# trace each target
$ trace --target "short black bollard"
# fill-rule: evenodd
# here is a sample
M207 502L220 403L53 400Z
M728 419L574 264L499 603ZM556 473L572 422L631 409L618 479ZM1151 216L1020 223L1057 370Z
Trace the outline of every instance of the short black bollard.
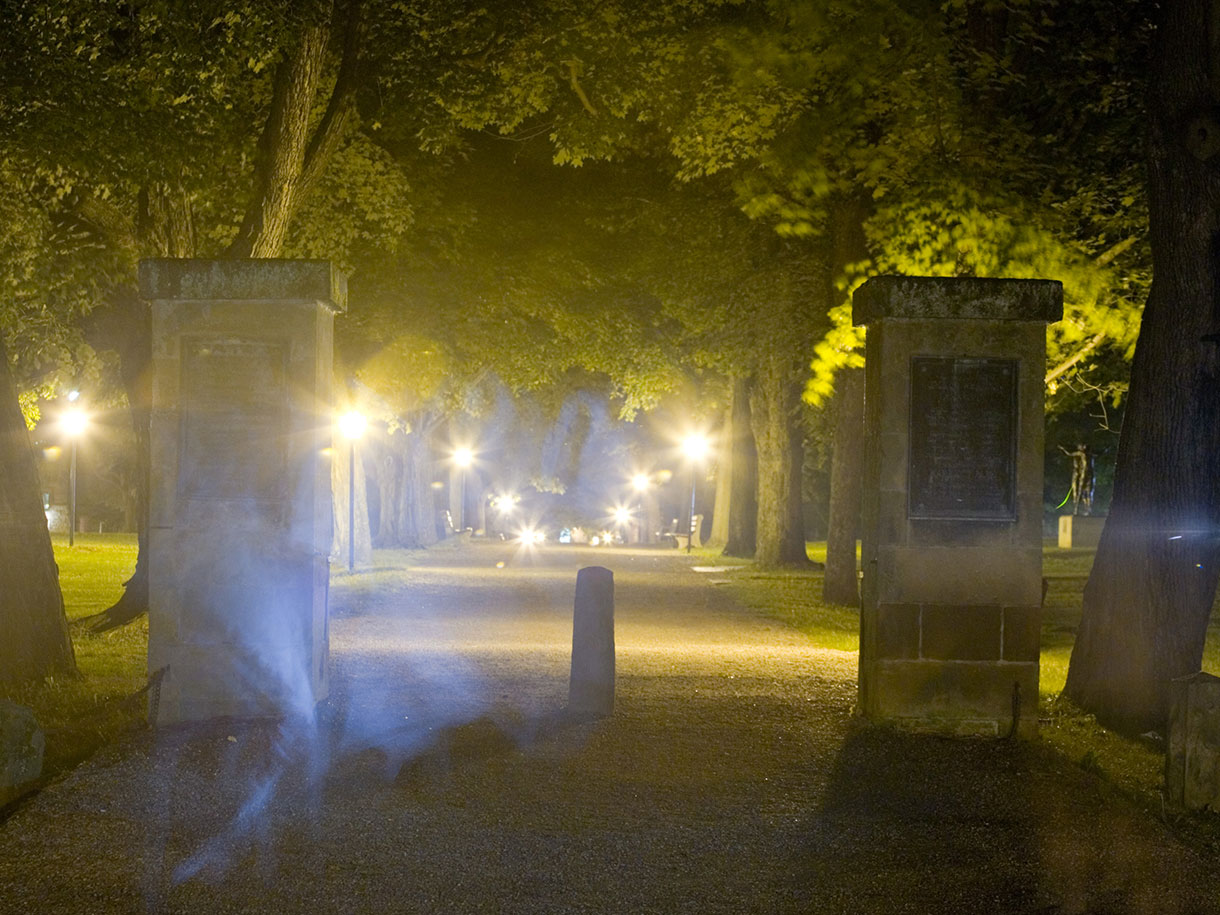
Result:
M575 599L571 669L569 693L569 712L581 716L604 717L613 713L615 669L614 624L614 592L613 573L604 567L585 567L578 572Z

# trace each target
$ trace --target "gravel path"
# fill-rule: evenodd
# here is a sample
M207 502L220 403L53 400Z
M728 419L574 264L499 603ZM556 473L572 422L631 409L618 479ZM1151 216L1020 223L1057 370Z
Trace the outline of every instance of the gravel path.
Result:
M99 755L0 825L0 913L272 912L298 913L620 913L867 912L1220 913L1220 871L1081 770L1056 763L1036 748L999 742L941 740L861 727L851 719L856 655L813 648L797 633L742 609L677 551L550 548L525 557L506 544L431 550L407 576L374 570L337 589L332 627L332 694L318 728L258 725L146 734ZM564 720L575 572L595 563L616 573L616 715L595 723Z

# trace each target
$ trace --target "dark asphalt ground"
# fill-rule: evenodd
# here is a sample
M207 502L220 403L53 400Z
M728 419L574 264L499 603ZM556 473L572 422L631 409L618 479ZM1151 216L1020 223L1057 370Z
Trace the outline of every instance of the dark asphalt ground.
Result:
M431 550L410 573L358 572L356 589L337 582L332 627L332 692L317 726L260 724L145 733L94 758L0 824L0 913L771 913L1220 913L1220 870L1089 774L1033 746L991 741L952 741L863 727L852 718L856 655L813 648L794 631L735 606L727 593L679 552L551 547L526 558L504 544ZM564 720L575 571L592 563L611 567L616 579L617 703L613 718L583 723Z

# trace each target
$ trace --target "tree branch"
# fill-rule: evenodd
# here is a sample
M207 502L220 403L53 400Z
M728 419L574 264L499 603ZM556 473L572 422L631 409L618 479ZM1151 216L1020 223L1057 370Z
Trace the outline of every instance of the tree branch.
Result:
M586 111L594 117L598 117L598 111L592 104L583 89L579 83L578 79L581 69L581 61L574 59L570 59L563 62L568 68L570 86L581 102Z
M295 205L299 206L324 172L327 164L348 134L355 111L355 92L358 81L362 32L362 0L348 0L342 55L339 70L325 113L312 135L305 152Z
M1107 266L1128 249L1133 246L1137 239L1137 236L1129 236L1111 247L1097 256L1095 260L1098 266Z
M1049 371L1045 374L1044 383L1048 384L1055 380L1079 362L1105 340L1107 336L1105 332L1099 332L1091 338L1074 354Z
M73 201L72 211L78 219L87 224L89 228L116 248L138 253L141 249L141 241L136 228L126 213L109 201L87 194L82 194Z

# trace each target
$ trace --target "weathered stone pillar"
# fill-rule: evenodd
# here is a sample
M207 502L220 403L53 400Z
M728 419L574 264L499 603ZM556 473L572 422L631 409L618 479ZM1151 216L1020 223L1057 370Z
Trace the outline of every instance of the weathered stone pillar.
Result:
M578 571L574 609L573 642L569 692L569 712L583 716L605 717L613 713L615 686L614 596L613 573L605 567L585 567Z
M1062 286L1055 281L887 276L870 279L854 294L853 322L867 325L865 400L866 446L863 510L863 580L859 692L861 711L871 719L947 734L1028 735L1036 732L1040 636L1045 325L1062 317Z
M149 652L149 672L167 667L159 695L158 724L231 716L246 717L310 713L327 692L328 636L327 625L328 555L331 545L332 315L345 306L345 280L324 261L252 260L223 261L155 259L140 262L140 292L152 305L153 379Z

